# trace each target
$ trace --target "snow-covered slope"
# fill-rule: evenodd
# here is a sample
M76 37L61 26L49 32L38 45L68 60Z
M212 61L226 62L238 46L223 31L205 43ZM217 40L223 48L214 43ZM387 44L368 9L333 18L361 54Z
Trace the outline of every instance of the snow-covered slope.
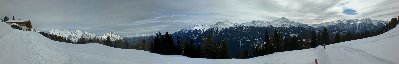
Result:
M367 38L343 42L335 44L327 45L325 50L324 48L320 46L316 48L307 49L303 50L300 50L285 52L276 53L271 55L255 58L252 59L254 60L275 61L279 64L313 64L315 63L315 59L317 59L319 64L398 64L399 62L399 55L397 55L399 52L397 49L399 44L397 42L399 38L399 27L397 27L383 34L376 36Z
M4 23L0 23L0 35L2 35L7 33L11 31L9 30L12 30L11 26L7 25L9 24ZM0 36L0 37L1 37L2 36Z
M0 64L205 64L209 64L232 63L239 63L244 64L249 61L241 60L227 62L223 60L212 60L200 58L189 58L184 56L172 55L161 55L140 50L115 48L102 45L97 43L81 44L75 44L53 41L41 35L41 34L33 32L29 32L11 29L4 29L2 28L0 34L0 52ZM0 23L0 27L8 27L8 25Z
M59 42L54 41L50 40L38 33L17 30L5 28L2 27L10 27L6 24L0 23L0 52L0 64L315 64L315 59L317 59L319 64L399 64L399 55L399 51L397 50L399 43L397 43L399 36L399 29L395 28L381 35L373 37L351 41L334 44L326 46L326 50L320 47L302 50L298 50L292 51L275 53L270 55L263 56L247 59L214 59L192 58L188 58L183 56L175 55L161 55L139 50L114 48L95 43L83 44L75 44Z

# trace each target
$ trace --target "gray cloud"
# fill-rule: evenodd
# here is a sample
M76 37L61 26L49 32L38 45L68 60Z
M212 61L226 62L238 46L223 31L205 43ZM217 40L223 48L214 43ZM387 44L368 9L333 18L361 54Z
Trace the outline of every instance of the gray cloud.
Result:
M120 33L152 33L158 31L164 32L167 31L171 32L196 24L212 24L221 21L227 20L239 23L255 20L271 20L284 17L300 22L307 23L317 23L326 22L339 19L364 18L367 17L384 20L397 16L399 9L398 1L386 0L371 1L357 0L0 0L0 16L15 16L22 19L29 19L33 21L34 27L40 30L59 29L78 29L101 33L112 31ZM355 9L359 14L351 16L346 15L341 12L346 8Z

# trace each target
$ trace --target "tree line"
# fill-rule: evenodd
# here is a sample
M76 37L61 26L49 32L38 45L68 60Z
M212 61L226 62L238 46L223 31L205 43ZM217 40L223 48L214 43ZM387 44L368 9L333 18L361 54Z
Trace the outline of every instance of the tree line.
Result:
M63 42L67 42L76 44L97 43L103 44L112 47L126 49L132 49L143 50L164 55L181 55L193 58L223 59L237 58L241 59L250 58L271 54L278 52L297 50L305 49L314 48L320 45L327 45L347 41L365 38L378 35L390 30L394 28L398 23L398 18L392 18L390 22L386 23L386 25L376 31L367 31L355 33L345 32L339 32L329 33L329 28L323 27L323 31L310 30L310 32L305 32L305 35L296 35L284 36L282 31L277 29L273 27L268 27L273 30L266 30L262 33L263 35L262 39L260 43L241 43L238 45L230 45L233 44L237 44L236 42L232 43L228 36L220 38L215 36L216 32L206 32L198 37L194 36L190 36L186 37L178 35L170 34L167 31L164 35L159 32L157 34L148 38L150 39L144 39L137 41L129 41L125 39L113 41L110 40L110 36L103 40L96 38L92 39L88 39L82 38L75 43L63 37L42 32L39 32L43 35L53 40ZM232 55L234 50L238 50L240 55ZM235 29L234 27L229 29ZM199 41L196 40L199 39Z
M2 18L0 18L2 22L5 22L10 20L16 20L14 16L13 15L11 19L10 18L6 16ZM19 18L18 20L20 20Z

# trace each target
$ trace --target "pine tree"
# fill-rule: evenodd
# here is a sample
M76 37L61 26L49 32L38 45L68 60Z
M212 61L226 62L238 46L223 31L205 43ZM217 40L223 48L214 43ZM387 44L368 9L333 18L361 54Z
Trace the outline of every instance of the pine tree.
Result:
M203 53L205 57L208 58L215 58L216 57L216 53L217 49L216 51L217 47L215 46L217 46L213 41L213 39L211 35L210 34L206 34L204 40L201 44L202 48L201 46L202 50L201 48L202 52L202 55Z
M322 35L323 38L322 39L323 44L328 45L326 44L331 44L329 42L329 38L328 31L326 27L324 27Z
M399 15L398 18L397 17L394 23L395 28L399 23Z
M106 41L106 45L113 47L111 40L109 36L107 36Z
M164 36L164 40L163 38L164 44L166 44L166 47L165 48L161 48L166 50L163 51L167 54L175 54L175 49L172 37L171 38L172 35L167 32L166 32Z
M336 33L334 40L335 38L334 42L335 41L334 43L342 42L340 33Z
M230 58L229 55L228 49L227 45L228 47L227 40L225 38L222 43L221 49L221 53L218 55L221 55L221 58L228 59L226 58Z
M76 43L81 44L86 44L85 40L86 40L82 35L78 40L78 42Z
M160 53L161 51L161 46L162 46L160 42L161 42L161 36L162 36L160 32L156 33L156 36L154 38L154 42L152 48L153 46L153 48L152 52L156 53Z
M397 18L397 23L399 23L399 15Z
M141 48L139 49L144 49L146 42L145 38L144 40L143 38L142 41L139 47Z
M280 47L281 42L280 41L280 37L276 29L274 29L273 36L271 37L270 42L266 43L266 46L267 54L269 54L280 51L281 47L280 49L281 45Z
M3 20L5 22L9 20L9 19L6 15Z
M182 53L182 47L181 46L183 45L179 37L180 36L177 36L177 40L176 49L176 54L181 55Z
M242 52L241 50L240 57L241 58L249 58L249 54L248 50L243 50Z
M318 43L317 37L318 38L316 33L317 32L313 31L311 33L312 37L311 35L311 48L313 48L317 47Z
M366 29L363 35L364 37L363 38L371 37L370 36L370 32L367 30Z
M271 44L272 46L270 39L268 31L266 31L265 34L264 42L262 46L263 46L263 48L262 53L265 54L270 54L271 52L272 47Z
M186 44L184 48L184 49L183 53L184 51L183 55L185 56L192 57L199 57L194 55L198 52L194 52L196 51L194 43L194 40L190 37L189 39L188 37L188 42Z
M192 49L191 49L190 45L191 47L191 38L186 39L188 40L184 46L183 55L186 56L190 57L189 53L190 53Z
M268 42L266 43L270 42L270 38L268 32L269 31L265 31L265 35L264 42Z
M389 29L389 24L385 24L385 26L383 28L383 32L381 33L387 32Z
M396 27L396 26L398 23L398 19L396 18L392 18L390 22L389 23L389 30L395 27Z
M298 39L297 36L293 36L292 36L290 41L289 39L290 43L289 41L286 46L288 51L289 50L291 50L289 51L299 49Z
M273 40L275 41L271 42L274 44L271 46L275 49L273 49L274 52L278 52L283 51L283 45L281 41L282 41L280 38L280 36L275 28L274 33L274 39Z

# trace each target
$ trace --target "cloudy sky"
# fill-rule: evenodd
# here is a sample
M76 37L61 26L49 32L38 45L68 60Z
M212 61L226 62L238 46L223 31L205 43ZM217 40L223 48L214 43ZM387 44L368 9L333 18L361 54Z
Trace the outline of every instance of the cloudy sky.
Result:
M76 29L85 30L91 32L101 33L114 31L113 32L128 34L141 34L152 33L158 31L164 32L167 31L171 32L196 24L213 24L222 21L227 20L238 23L248 22L254 20L271 20L285 17L291 20L308 24L313 24L341 19L372 18L382 20L389 20L389 18L396 17L399 15L399 0L0 0L0 16L14 16L18 19L28 19L32 21L34 28L44 31L52 29Z

